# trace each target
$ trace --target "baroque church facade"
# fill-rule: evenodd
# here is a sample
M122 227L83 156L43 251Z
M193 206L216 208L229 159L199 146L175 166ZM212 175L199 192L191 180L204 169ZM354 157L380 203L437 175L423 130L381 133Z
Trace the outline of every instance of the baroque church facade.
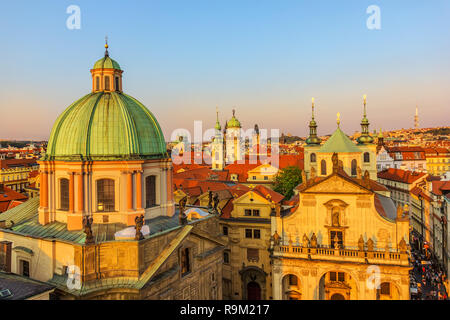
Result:
M123 92L122 83L123 71L115 60L110 59L107 43L105 54L91 69L92 91L69 106L56 120L51 133L46 154L40 161L40 195L0 215L0 272L13 273L44 282L54 287L53 299L221 299L223 244L219 237L218 217L213 212L204 212L200 218L194 219L185 214L185 206L178 207L174 204L171 160L167 152L162 130L153 114L139 101Z
M409 213L406 208L396 208L387 189L376 182L376 146L368 130L369 123L366 116L366 100L364 97L364 115L361 123L362 133L356 145L339 129L340 121L338 113L338 127L323 146L316 132L317 124L314 119L314 104L309 136L305 148L305 167L302 183L295 189L297 205L289 210L273 211L271 218L272 235L270 248L272 260L273 299L342 300L409 300Z

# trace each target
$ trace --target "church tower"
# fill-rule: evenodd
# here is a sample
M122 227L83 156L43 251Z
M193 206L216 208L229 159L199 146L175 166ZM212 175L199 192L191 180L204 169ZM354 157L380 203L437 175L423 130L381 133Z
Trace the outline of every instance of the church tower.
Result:
M241 149L241 125L239 121L235 116L235 111L233 108L233 114L231 119L227 122L226 127L225 144L226 142L226 163L233 163L236 161L240 161L243 157L243 153Z
M357 140L358 143L357 146L361 151L361 166L362 172L368 171L372 180L377 180L376 160L376 156L377 146L374 142L374 138L370 135L369 130L369 121L366 114L366 94L363 97L363 118L361 122L361 136Z
M219 122L218 114L218 110L217 108L216 113L215 136L214 136L211 147L212 165L212 170L223 170L224 166L224 145L223 136L221 130L221 126Z
M308 178L310 177L311 169L315 170L317 173L317 152L320 148L321 143L321 139L317 135L317 124L314 117L314 109L315 107L314 98L312 98L312 117L309 126L310 131L309 136L306 140L306 144L304 147L304 170Z

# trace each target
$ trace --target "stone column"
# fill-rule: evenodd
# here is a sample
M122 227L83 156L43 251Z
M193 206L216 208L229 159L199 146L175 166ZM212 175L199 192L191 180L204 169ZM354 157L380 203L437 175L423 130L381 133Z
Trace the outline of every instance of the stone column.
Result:
M144 171L136 171L136 208L137 210L141 210L142 208L142 172Z
M77 196L78 200L77 205L78 206L77 211L81 213L83 213L84 209L84 189L83 176L83 172L79 172L81 173L77 173Z
M74 190L74 172L69 172L69 212L72 213L74 212L74 199L75 195Z
M282 290L281 271L281 266L276 265L274 264L272 268L273 273L272 280L273 285L272 289L273 291L272 296L274 300L282 300Z
M40 206L43 208L48 208L48 171L41 171L40 176Z
M127 211L132 211L133 209L133 174L131 171L127 171L126 174L126 178L127 184L126 182L127 194L127 202L126 200L127 206Z

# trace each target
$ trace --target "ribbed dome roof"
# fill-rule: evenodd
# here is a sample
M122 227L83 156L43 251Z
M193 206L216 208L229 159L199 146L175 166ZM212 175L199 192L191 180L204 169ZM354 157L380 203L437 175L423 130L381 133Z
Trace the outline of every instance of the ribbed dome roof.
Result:
M95 92L87 95L72 104L59 116L54 125L49 139L47 152L43 159L48 160L121 160L142 159L163 158L167 157L165 141L160 126L151 112L143 105L135 99L125 94L118 92Z
M116 61L112 59L108 56L106 56L100 59L94 64L93 69L116 69L121 70L120 67L120 66Z

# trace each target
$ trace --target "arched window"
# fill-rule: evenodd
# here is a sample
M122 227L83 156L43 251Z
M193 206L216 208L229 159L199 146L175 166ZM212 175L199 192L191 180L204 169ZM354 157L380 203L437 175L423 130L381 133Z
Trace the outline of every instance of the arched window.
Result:
M298 280L297 276L290 274L289 273L288 284L291 286L297 286L298 284Z
M111 212L115 211L115 199L114 180L110 179L102 179L97 181L97 211L106 212Z
M321 162L321 175L326 175L327 173L326 162L327 161L323 160Z
M109 76L105 76L104 78L105 84L105 90L110 90L110 78Z
M116 91L120 91L119 82L119 77L115 77L115 89Z
M60 210L62 210L67 211L69 208L69 180L64 178L62 179L60 179Z
M367 152L365 152L364 155L364 161L365 163L369 163L370 161L370 154Z
M96 79L96 90L99 91L100 89L100 77L97 76Z
M145 179L145 183L146 201L146 208L156 206L156 176L147 176Z
M230 262L229 252L228 251L224 251L223 256L223 260L224 264L229 264Z
M316 161L316 154L314 153L313 152L310 156L310 161L311 163L315 163Z
M353 176L357 175L357 162L354 158L351 162L351 175Z

